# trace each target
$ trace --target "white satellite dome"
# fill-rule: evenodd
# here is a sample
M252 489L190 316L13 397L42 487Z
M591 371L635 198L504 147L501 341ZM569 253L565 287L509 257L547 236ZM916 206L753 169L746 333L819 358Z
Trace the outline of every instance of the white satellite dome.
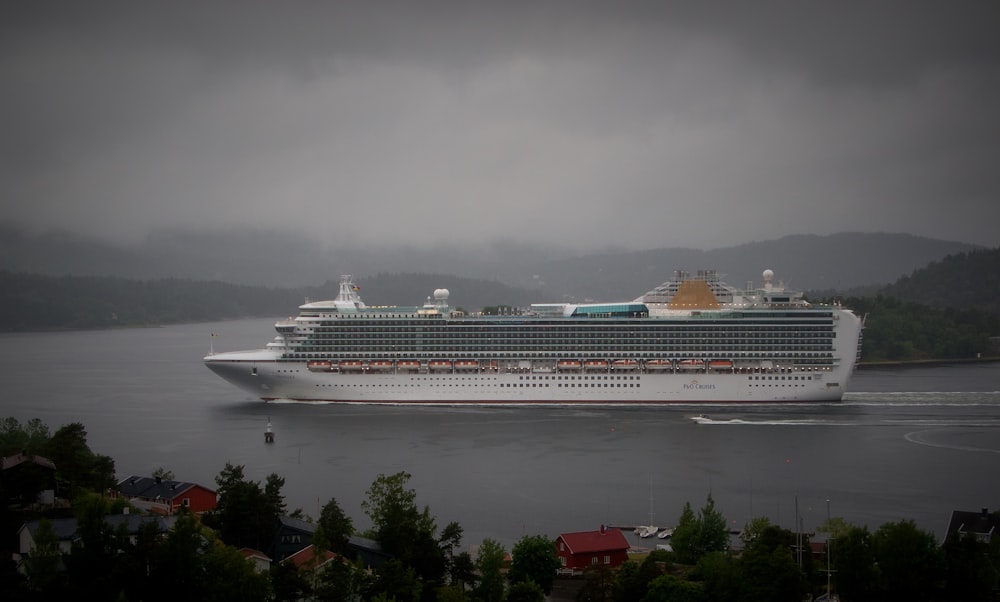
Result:
M440 288L435 290L433 294L435 300L440 301L447 300L450 294L449 290L444 288Z

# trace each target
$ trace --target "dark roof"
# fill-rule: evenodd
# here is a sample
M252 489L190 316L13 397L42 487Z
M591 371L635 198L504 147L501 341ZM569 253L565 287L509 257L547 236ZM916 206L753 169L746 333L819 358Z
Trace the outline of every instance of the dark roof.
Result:
M627 540L618 528L606 528L602 530L560 534L560 538L564 541L569 550L573 554L626 550L630 547Z
M6 470L22 464L28 462L53 470L56 468L54 464L50 459L36 455L28 455L23 452L2 458L2 463L0 463L2 470Z
M130 498L140 498L150 500L173 500L192 488L201 486L196 484L172 480L163 480L158 477L147 477L131 476L118 483L118 491L123 495ZM207 491L215 492L207 489Z
M279 528L284 529L289 529L299 531L310 535L315 533L316 529L316 524L300 519L291 517L286 515L278 516L279 524Z
M158 527L158 532L163 533L167 532L173 525L176 517L166 517L151 515L125 514L108 515L104 519L105 523L115 529L124 524L129 535L136 535L145 523L155 522ZM61 541L73 541L78 539L76 518L58 518L49 520L57 539ZM40 520L33 520L23 524L21 528L26 529L34 536L41 522Z
M989 513L987 508L983 508L980 512L958 511L953 511L948 527L947 534L949 535L955 532L962 533L970 533L982 536L997 537L1000 533L1000 517L995 513Z

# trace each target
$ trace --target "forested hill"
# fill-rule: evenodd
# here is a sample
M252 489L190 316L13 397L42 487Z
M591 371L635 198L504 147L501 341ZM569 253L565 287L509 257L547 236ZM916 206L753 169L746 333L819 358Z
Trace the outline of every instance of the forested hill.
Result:
M984 357L997 357L1000 353L995 341L1000 334L1000 249L958 253L945 257L871 294L845 298L844 303L866 317L862 361L898 361L960 359Z
M939 261L935 261L890 285L881 290L882 295L935 308L976 309L992 312L1000 312L1000 248L989 250L980 250L950 255Z
M158 325L172 323L210 321L231 318L288 314L289 308L294 309L303 300L299 291L235 285L217 282L199 282L177 279L138 281L109 277L48 276L0 272L0 331L84 329Z
M289 289L248 286L211 281L172 279L142 281L110 277L49 276L0 271L0 331L22 331L88 329L158 325L187 322L202 322L247 317L281 317L295 314L298 306L308 299L317 300L334 298L338 290L338 283L333 281L318 287ZM496 304L519 306L536 301L535 293L488 281L422 274L381 274L375 277L356 280L366 302L372 305L419 306L437 288L451 288L451 305L472 310Z

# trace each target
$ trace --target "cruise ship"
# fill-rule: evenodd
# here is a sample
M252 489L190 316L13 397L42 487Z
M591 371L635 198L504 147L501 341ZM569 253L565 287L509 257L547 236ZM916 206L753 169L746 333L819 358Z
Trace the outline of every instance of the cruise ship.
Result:
M764 270L760 285L749 283L741 290L723 283L715 270L677 271L672 279L630 302L536 304L497 315L467 314L449 305L449 290L437 288L421 307L378 307L365 305L351 276L341 276L337 298L301 304L297 316L275 323L276 336L264 349L215 353L214 348L204 360L210 370L258 399L276 401L460 405L469 404L618 405L728 403L825 402L841 400L861 351L862 319L841 305L813 304L775 281L772 270Z

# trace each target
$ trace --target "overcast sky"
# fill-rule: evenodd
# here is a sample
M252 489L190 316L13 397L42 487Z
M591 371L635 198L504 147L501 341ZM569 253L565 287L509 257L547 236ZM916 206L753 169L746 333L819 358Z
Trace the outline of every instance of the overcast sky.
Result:
M793 234L862 231L900 232L1000 247L1000 2L434 2L176 1L163 2L5 2L0 9L0 221L134 242L159 229L273 228L341 244L516 241L553 243L580 248L723 247Z

